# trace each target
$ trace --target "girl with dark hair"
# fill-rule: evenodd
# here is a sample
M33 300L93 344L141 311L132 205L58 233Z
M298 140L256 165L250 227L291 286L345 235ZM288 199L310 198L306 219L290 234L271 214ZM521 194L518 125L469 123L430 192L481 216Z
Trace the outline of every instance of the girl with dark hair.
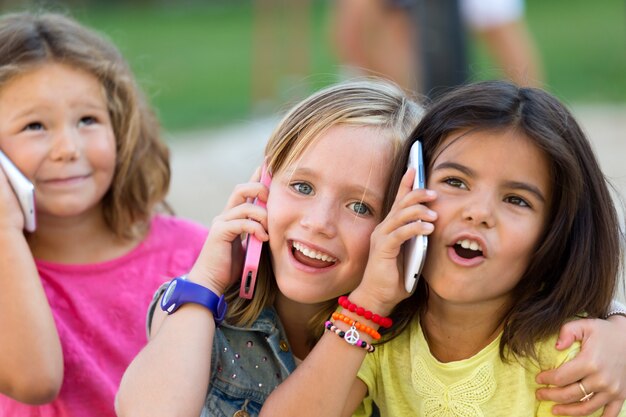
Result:
M397 196L389 214L372 235L370 256L362 282L341 304L345 307L326 323L327 332L295 373L271 395L261 415L351 415L363 400L361 413L374 401L384 416L496 416L552 415L553 403L536 398L536 373L555 368L575 357L581 346L577 343L559 351L555 346L561 325L582 317L605 318L616 289L622 251L619 221L607 184L586 137L568 110L557 99L539 89L521 88L505 82L485 82L458 88L431 106L405 146L405 156L414 141L423 141L428 190L411 191L414 170L396 172L389 191ZM409 297L404 288L398 256L403 242L418 234L429 234L428 254L417 290ZM585 377L573 385L579 402L575 415L588 414L614 399L604 415L618 415L623 399L609 397L611 389L596 379ZM371 343L382 320L373 321L366 311L392 316L393 325L381 344ZM350 346L351 336L359 340L358 347Z

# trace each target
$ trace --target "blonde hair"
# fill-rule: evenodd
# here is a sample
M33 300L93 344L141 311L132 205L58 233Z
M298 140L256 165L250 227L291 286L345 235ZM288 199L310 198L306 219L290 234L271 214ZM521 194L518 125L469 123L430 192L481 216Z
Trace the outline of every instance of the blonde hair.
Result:
M298 104L286 114L270 137L265 149L265 158L269 171L274 174L285 169L295 162L309 146L327 130L333 126L341 124L376 127L380 129L380 134L388 140L393 152L393 160L397 159L403 143L418 123L423 111L420 105L393 83L377 79L368 79L337 84L320 90ZM271 266L268 245L264 245L259 272L257 278L255 294L252 300L245 300L238 297L238 287L228 292L229 312L229 322L235 325L249 325L257 319L262 309L273 304L275 295L278 291ZM313 340L321 327L317 325L331 313L336 304L336 300L329 300L328 304L311 323ZM389 209L391 202L387 201L384 208L385 212Z
M97 78L100 82L107 98L107 104L115 136L117 157L114 177L111 186L103 198L103 212L106 223L116 235L128 238L140 236L147 230L152 212L159 203L169 209L163 201L168 190L170 178L169 152L161 137L159 124L136 83L128 65L114 45L103 37L65 16L52 13L43 14L15 13L0 17L0 88L16 75L49 63L60 63L84 70Z

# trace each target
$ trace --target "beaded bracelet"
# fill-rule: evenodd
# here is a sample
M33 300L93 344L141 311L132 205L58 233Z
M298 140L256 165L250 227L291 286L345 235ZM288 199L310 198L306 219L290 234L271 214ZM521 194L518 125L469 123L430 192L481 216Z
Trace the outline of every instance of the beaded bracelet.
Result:
M375 347L365 341L361 340L358 332L354 325L349 330L345 332L336 327L331 321L326 321L325 326L326 329L336 334L343 339L349 344L355 346L365 349L369 353L375 352Z
M375 330L364 324L357 322L346 316L340 313L336 312L332 314L332 320L339 320L344 322L350 326L352 326L361 331L363 331L372 337L373 339L378 340L381 338L381 335Z
M350 302L347 296L340 296L338 300L339 305L348 310L355 313L360 316L364 317L365 319L370 320L384 328L388 328L392 326L393 322L391 318L387 317L382 317L377 314L374 314L370 311L358 306L355 304Z

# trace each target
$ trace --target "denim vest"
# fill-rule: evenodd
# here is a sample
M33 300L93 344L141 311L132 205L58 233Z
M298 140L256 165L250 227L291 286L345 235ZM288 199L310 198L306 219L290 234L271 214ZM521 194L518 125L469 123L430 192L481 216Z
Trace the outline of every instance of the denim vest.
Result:
M294 359L276 312L273 308L266 308L250 328L239 328L224 323L218 328L214 339L211 366L211 380L201 417L240 417L257 416L264 402L270 394L296 367Z
M284 331L274 308L265 308L250 328L235 327L224 322L216 329L213 345L213 351L211 363L211 378L201 416L206 417L241 417L258 416L264 402L272 391L295 369L296 365ZM148 326L150 326L152 316L166 285L165 283L156 293L148 311Z

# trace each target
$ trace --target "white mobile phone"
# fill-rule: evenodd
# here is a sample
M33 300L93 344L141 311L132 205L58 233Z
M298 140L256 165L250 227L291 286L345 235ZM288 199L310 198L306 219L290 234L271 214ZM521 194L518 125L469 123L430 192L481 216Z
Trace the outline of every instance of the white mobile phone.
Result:
M419 235L410 239L404 243L404 262L405 288L407 292L413 293L416 287L425 260L428 240L427 236ZM417 141L411 146L407 168L414 168L416 173L412 189L425 188L425 173L421 141Z
M11 186L12 187L17 198L24 216L24 229L30 232L35 231L36 227L35 205L34 194L34 186L19 170L8 158L1 150L0 153L0 165L5 173Z

